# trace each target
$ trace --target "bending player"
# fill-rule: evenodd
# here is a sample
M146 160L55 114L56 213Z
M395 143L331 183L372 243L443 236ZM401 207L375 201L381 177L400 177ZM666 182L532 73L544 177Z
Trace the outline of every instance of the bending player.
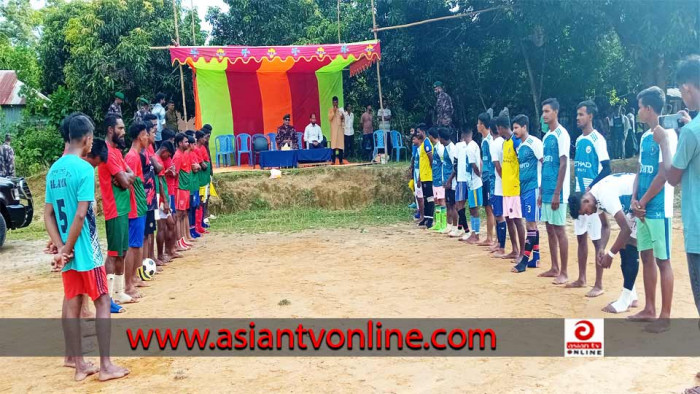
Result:
M639 258L636 243L636 224L630 208L635 178L635 174L623 173L610 175L599 182L588 192L571 196L569 200L571 216L575 219L580 215L591 215L598 213L602 223L601 240L602 248L596 259L598 265L604 268L610 268L614 257L619 253L621 257L621 265L624 282L622 293L616 301L612 302L602 309L606 313L622 313L637 305L637 294L634 286L639 267ZM608 220L604 213L613 216L619 227L620 231L615 241L608 251L603 251L607 244L610 234Z
M517 115L513 121L513 131L517 138L522 142L517 152L519 167L520 195L522 215L526 221L527 237L524 247L523 255L518 263L511 270L516 273L523 272L528 268L535 268L539 266L539 234L537 223L539 216L539 210L537 204L537 196L539 191L541 167L543 159L543 146L541 140L529 134L528 128L529 120L526 115Z
M582 135L577 138L574 162L575 176L575 192L582 193L588 191L594 185L610 173L610 162L605 139L597 130L593 129L593 119L597 112L597 105L591 100L581 102L577 108L577 124L582 130ZM588 237L590 237L595 249L596 257L601 249L601 223L598 215L580 215L574 222L574 230L577 237L579 276L577 280L566 285L567 288L578 288L586 286L586 270L588 255ZM603 268L596 264L596 277L594 287L585 295L589 297L596 297L604 293L602 284Z

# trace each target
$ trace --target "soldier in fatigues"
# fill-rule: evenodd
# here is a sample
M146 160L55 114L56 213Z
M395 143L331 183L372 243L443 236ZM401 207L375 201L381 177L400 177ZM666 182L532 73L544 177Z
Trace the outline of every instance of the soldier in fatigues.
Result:
M454 110L451 98L443 89L443 85L440 81L434 82L434 90L437 97L436 107L437 125L450 128L452 125L452 118Z

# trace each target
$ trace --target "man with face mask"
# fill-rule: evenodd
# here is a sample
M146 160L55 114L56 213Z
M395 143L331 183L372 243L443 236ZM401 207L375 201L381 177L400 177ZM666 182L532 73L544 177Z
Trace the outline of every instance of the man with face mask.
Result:
M98 166L98 174L104 214L106 222L106 227L108 254L105 265L107 274L110 297L118 303L127 303L132 302L132 298L125 293L124 258L129 246L128 231L129 227L128 216L131 206L131 197L130 188L134 181L135 176L131 169L127 166L121 151L126 146L125 139L125 127L121 116L112 114L105 119L106 141L108 152L108 161ZM123 310L113 302L111 308L113 313Z

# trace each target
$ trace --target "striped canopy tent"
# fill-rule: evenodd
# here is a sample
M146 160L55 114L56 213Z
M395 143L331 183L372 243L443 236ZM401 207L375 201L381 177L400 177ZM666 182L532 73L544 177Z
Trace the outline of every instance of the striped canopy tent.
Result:
M303 131L312 113L316 114L325 136L330 139L328 111L332 104L332 96L338 96L340 106L344 106L342 69L349 67L351 77L366 69L381 57L379 40L346 44L262 47L235 46L179 47L170 47L171 62L190 66L195 76L194 89L196 108L195 126L200 129L204 122L213 125L213 136L244 133L250 134L276 132L285 114L291 114L291 123L299 131Z

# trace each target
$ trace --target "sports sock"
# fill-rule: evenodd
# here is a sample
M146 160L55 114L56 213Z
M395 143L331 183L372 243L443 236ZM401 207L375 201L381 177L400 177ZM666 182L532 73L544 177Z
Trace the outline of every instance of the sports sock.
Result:
M472 217L471 220L472 231L476 234L479 234L480 228L480 217Z
M530 258L532 254L532 251L534 247L536 235L535 234L535 230L528 230L522 258L520 263L526 263Z
M462 229L467 229L468 227L466 220L465 210L464 208L459 210L458 211L458 219L459 227Z
M507 230L507 226L505 221L501 222L498 222L496 227L497 231L497 238L499 243L499 247L502 249L505 248L506 236Z
M623 287L631 291L633 289L639 268L639 254L636 246L628 245L626 247L620 250L621 263L621 267L623 275Z
M539 234L539 230L535 230L535 235L533 247L533 257L532 261L539 261L540 259L540 255Z

